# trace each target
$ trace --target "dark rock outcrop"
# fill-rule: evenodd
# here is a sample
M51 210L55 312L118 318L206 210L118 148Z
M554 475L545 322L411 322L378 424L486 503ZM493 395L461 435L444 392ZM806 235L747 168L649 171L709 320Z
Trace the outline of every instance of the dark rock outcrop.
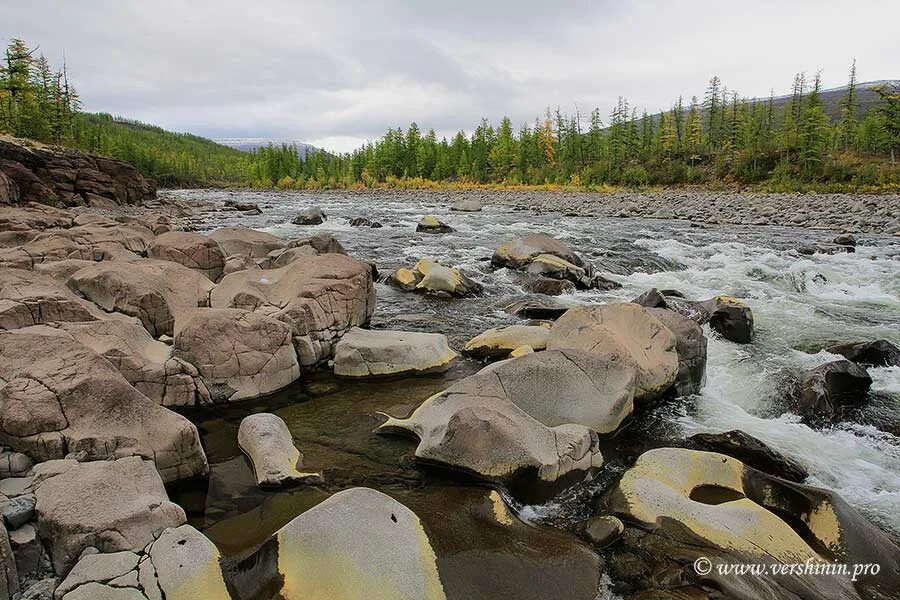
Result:
M803 373L798 412L813 420L829 420L840 416L845 406L857 405L863 403L873 381L866 370L857 364L845 359L824 364Z
M746 465L766 473L791 481L801 483L808 477L808 471L803 465L772 448L760 440L740 430L733 430L722 433L702 433L693 435L689 439L705 450L722 454L738 459Z
M91 205L102 208L114 204L138 205L156 199L156 182L141 175L136 168L122 161L88 154L72 149L48 146L38 143L4 136L0 138L0 204L24 204L30 202L56 205L73 206Z
M900 348L884 339L867 342L847 343L826 348L828 352L841 355L853 362L865 365L876 366L900 366Z

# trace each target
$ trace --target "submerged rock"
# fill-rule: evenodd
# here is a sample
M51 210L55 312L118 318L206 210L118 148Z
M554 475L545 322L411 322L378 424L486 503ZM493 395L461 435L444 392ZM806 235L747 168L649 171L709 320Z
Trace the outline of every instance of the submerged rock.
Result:
M528 278L523 284L523 288L527 291L536 294L542 294L550 296L556 296L561 294L574 292L576 288L573 282L563 279L554 279L546 277L537 277L533 278Z
M227 275L211 293L211 306L215 308L237 308L258 312L286 323L290 326L301 367L314 365L332 358L334 345L351 327L367 325L375 308L375 292L370 266L347 256L336 254L325 254L293 262L279 269L243 271Z
M499 359L508 357L510 353L523 346L529 346L534 352L546 349L550 331L549 325L514 325L502 328L492 328L471 339L463 349L463 353L477 359Z
M454 229L441 221L437 217L430 215L425 215L419 222L416 229L417 232L428 233L449 233L454 231Z
M872 384L872 379L864 368L846 359L827 363L805 372L802 377L798 411L802 414L814 420L828 420L840 417L844 408L863 403Z
M103 552L134 551L142 549L168 527L177 527L186 521L184 510L169 501L162 481L152 463L135 456L111 461L77 463L67 470L43 481L36 487L38 530L43 541L47 544L57 573L66 573L86 548L93 547Z
M300 376L300 368L292 341L292 331L288 324L266 315L239 309L212 308L191 310L179 321L173 344L174 356L195 367L213 402L245 400L267 394L287 386Z
M568 311L571 307L550 299L545 300L529 299L524 299L512 303L504 308L504 311L515 316L526 319L549 320L554 320L558 319Z
M611 356L565 349L531 354L491 365L425 401L406 419L390 418L377 430L381 433L412 434L420 440L415 453L416 458L465 470L490 480L512 482L524 476L550 483L573 471L585 471L603 464L595 432L613 432L631 412L635 381L634 369L630 365Z
M382 223L363 217L357 217L349 220L349 225L352 227L362 227L379 228L383 227Z
M610 545L620 538L625 528L621 520L616 517L609 515L601 515L592 517L581 524L580 526L583 536L589 540L596 548L603 548Z
M732 430L724 433L703 433L692 435L689 439L706 450L730 456L757 470L794 482L803 482L808 476L808 471L803 465L772 448L760 440L740 430Z
M293 224L298 225L315 225L323 223L327 218L325 214L319 206L313 206L300 211L292 221Z
M369 377L411 375L447 371L458 356L449 346L445 335L432 333L374 330L368 330L353 328L341 338L335 348L334 365L334 373L339 376L360 378Z
M850 233L842 233L834 238L831 242L838 245L849 246L857 246L857 241L854 235Z
M568 311L554 323L547 344L548 349L571 348L599 354L610 354L616 359L633 365L637 373L635 395L635 401L649 400L659 397L676 381L679 369L679 358L676 347L677 338L664 324L646 309L630 303L619 303L587 308L574 308Z
M299 472L301 454L294 445L289 429L281 418L271 413L257 413L244 418L241 422L238 432L238 445L251 462L259 487L279 487L290 483L321 481L321 473Z
M263 213L257 204L248 202L242 202L231 200L226 200L224 204L225 208L251 215L259 215Z
M884 366L900 366L900 348L886 340L882 339L868 342L847 343L830 347L826 349L829 353L841 355L852 362L864 365L877 367Z
M728 340L743 344L750 343L754 335L754 323L752 311L747 305L734 298L726 296L718 296L708 302L712 305L708 307L710 315L709 320L710 327Z

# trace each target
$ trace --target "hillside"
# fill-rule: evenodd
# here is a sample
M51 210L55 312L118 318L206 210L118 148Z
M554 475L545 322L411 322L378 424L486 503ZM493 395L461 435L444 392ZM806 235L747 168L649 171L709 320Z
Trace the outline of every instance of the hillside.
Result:
M861 118L872 108L878 104L879 96L871 89L879 85L886 84L900 84L900 80L879 80L857 84L857 100L858 104L857 117ZM841 112L840 102L847 91L847 85L823 90L820 93L823 109L832 121L840 120ZM788 105L792 98L790 94L775 97L773 103L776 110L780 112ZM763 98L758 100L765 101L768 99Z
M75 116L74 131L74 145L85 151L118 159L133 164L142 174L156 179L161 187L190 186L212 184L234 184L243 183L251 169L252 157L245 152L219 144L209 139L191 134L171 132L159 127L102 113L80 113Z

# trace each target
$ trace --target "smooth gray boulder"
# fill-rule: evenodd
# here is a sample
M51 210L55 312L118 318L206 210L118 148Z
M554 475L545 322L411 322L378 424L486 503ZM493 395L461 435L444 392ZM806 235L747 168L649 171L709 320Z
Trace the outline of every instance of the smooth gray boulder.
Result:
M47 546L57 573L65 573L78 559L86 548L93 547L103 552L138 551L154 540L166 528L179 526L186 521L185 513L180 507L169 501L163 483L152 462L136 457L129 457L116 460L80 463L61 473L45 480L36 487L38 532Z
M322 477L320 473L298 471L302 458L300 453L294 445L292 436L285 422L279 416L269 413L257 413L244 418L241 422L238 432L238 445L251 462L259 487L279 487L290 483L321 481Z
M703 333L702 327L694 321L680 314L670 310L661 308L646 309L674 334L676 339L676 350L678 357L678 371L673 385L675 393L680 396L699 393L706 381L707 345L707 339Z
M559 240L543 234L534 234L513 239L504 243L495 250L491 262L494 267L506 267L512 269L521 269L526 267L539 255L551 255L562 259L578 267L585 268L586 264L577 253Z
M69 321L79 322L96 320L102 316L102 312L94 305L77 296L70 290L46 275L18 268L0 268L0 329L15 329L52 322Z
M456 268L450 268L440 264L428 258L422 258L412 269L400 268L394 271L388 278L388 283L405 291L413 291L441 297L464 297L478 295L483 291L483 286L470 278Z
M447 371L458 356L449 346L444 334L380 330L369 330L353 328L341 338L335 348L334 363L334 373L339 376L360 378L369 377L411 375Z
M416 231L418 232L435 234L438 233L449 233L455 231L452 227L439 220L438 218L432 215L427 215L422 217L422 218L417 225Z
M549 483L572 471L583 471L603 464L596 434L613 432L632 411L635 386L635 371L632 365L616 357L568 349L529 354L493 364L425 401L406 419L389 417L377 432L412 435L420 439L415 454L417 458L464 470L490 480L509 482L527 475Z
M507 327L490 329L476 336L467 342L462 351L466 355L478 359L498 359L508 357L513 351L522 346L528 346L535 351L545 350L550 333L550 325L513 325Z
M616 303L592 307L582 307L570 309L553 324L547 345L548 349L572 348L603 354L611 354L618 359L631 362L637 370L635 401L654 399L663 394L676 380L679 367L675 335L647 309L631 303Z

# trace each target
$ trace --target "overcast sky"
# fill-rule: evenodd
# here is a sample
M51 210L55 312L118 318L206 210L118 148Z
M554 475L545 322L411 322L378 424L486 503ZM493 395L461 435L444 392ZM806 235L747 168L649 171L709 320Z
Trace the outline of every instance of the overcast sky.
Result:
M558 105L567 113L599 107L605 118L619 95L652 112L667 107L679 96L701 96L710 76L717 73L728 87L750 97L787 92L794 72L822 70L826 87L844 84L851 59L856 58L861 81L900 77L900 0L745 1L711 0L677 2L480 0L325 2L254 0L131 1L127 0L0 0L0 43L18 35L57 63L64 53L87 110L108 112L210 137L266 137L299 139L333 150L349 150L411 120L448 136L458 129L471 129L483 116L495 121L507 114L517 126Z

